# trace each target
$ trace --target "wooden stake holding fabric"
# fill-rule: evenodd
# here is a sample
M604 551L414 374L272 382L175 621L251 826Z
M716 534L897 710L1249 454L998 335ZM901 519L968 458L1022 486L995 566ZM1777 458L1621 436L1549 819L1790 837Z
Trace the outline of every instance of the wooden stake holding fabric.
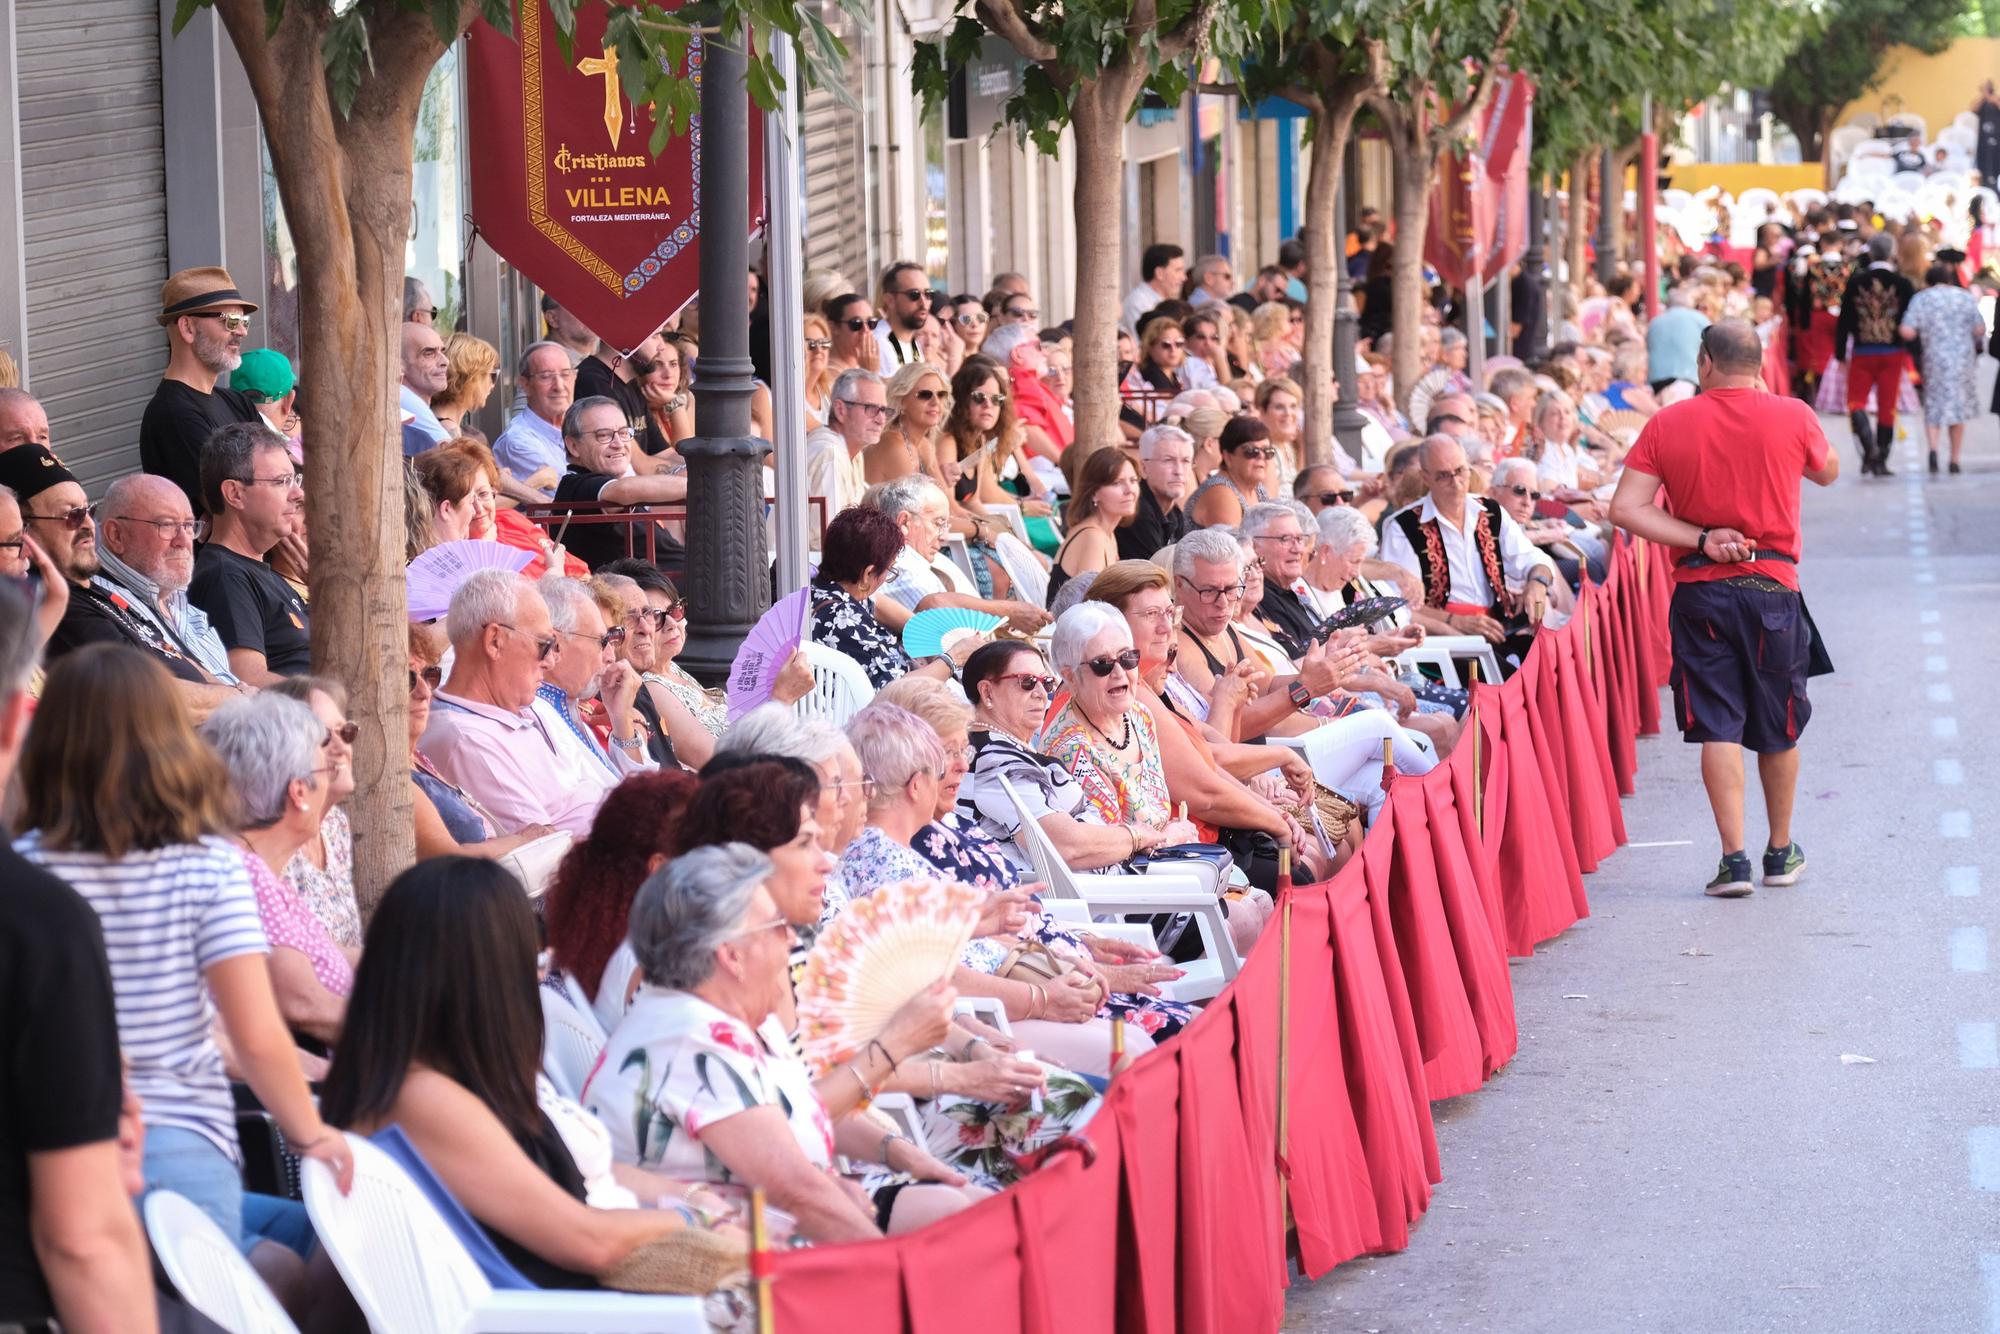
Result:
M751 1216L752 1248L750 1259L750 1273L754 1281L758 1334L774 1334L775 1314L771 1291L774 1268L774 1257L770 1248L766 1212L766 1197L763 1187L752 1187L750 1200Z
M1481 748L1482 738L1477 709L1481 671L1478 660L1467 662L1468 681L1471 697L1468 707L1467 724L1471 731L1473 780L1473 792L1476 827L1483 839L1484 829L1483 792L1483 774L1481 764Z
M1291 1043L1292 900L1291 865L1291 848L1280 846L1278 853L1278 874L1276 884L1281 921L1280 932L1280 980L1278 1030L1277 1115L1277 1160L1280 1209L1281 1245L1289 1235L1293 1221L1289 1200L1289 1066Z

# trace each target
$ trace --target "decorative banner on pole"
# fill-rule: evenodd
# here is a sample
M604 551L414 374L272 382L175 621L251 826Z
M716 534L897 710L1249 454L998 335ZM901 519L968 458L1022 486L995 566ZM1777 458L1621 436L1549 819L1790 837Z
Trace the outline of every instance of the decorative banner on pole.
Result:
M604 6L576 5L572 57L566 60L548 0L517 0L516 41L481 20L470 31L468 88L473 222L482 240L601 337L621 350L631 350L698 294L701 223L701 118L694 115L685 136L671 138L657 159L647 149L655 124L651 107L629 102L617 78L617 54L604 43L608 15ZM753 104L745 151L749 154L751 235L761 230L764 220L762 119ZM700 84L704 46L697 35L686 53L686 77Z
M1429 202L1431 220L1425 243L1425 259L1450 285L1464 287L1475 271L1488 280L1505 273L1525 250L1530 124L1534 87L1526 76L1512 73L1501 80L1483 113L1473 121L1471 156L1455 150L1446 155Z

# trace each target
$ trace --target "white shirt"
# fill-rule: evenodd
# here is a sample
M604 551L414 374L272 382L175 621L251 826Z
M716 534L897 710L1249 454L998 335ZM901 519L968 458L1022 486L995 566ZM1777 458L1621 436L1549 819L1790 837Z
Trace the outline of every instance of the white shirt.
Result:
M1126 326L1136 331L1141 318L1164 299L1159 292L1148 283L1142 281L1125 298L1122 309L1122 320Z
M916 346L914 333L906 338L900 336L888 320L884 319L878 322L873 331L880 355L879 367L885 380L903 365L921 360L921 355Z
M906 543L897 554L888 581L880 592L914 612L925 596L951 591L935 568L913 547Z
M1440 514L1433 499L1427 495L1415 508L1420 524L1436 519L1445 550L1450 582L1450 602L1486 607L1496 602L1499 591L1491 588L1472 535ZM1499 514L1498 548L1504 576L1510 587L1517 587L1535 567L1548 570L1551 580L1556 576L1555 563L1528 540L1519 525L1503 509ZM1421 573L1416 555L1395 514L1384 522L1379 556L1414 573ZM1480 498L1468 496L1465 503L1468 518L1475 517L1474 508Z
M1545 491L1556 488L1581 489L1579 470L1580 452L1574 445L1558 445L1551 441L1544 441L1542 455L1537 464L1537 479Z
M846 439L830 425L809 432L806 442L808 495L826 498L825 520L830 521L839 512L861 502L867 489L861 454L850 455Z

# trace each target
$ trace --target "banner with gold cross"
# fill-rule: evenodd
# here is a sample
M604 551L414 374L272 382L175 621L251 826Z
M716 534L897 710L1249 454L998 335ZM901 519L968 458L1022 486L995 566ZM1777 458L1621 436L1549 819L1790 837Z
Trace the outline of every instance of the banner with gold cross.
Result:
M605 45L607 10L598 4L575 7L575 34L566 57L547 0L517 0L516 37L510 38L481 20L469 32L468 109L473 223L483 241L596 333L622 351L634 348L697 295L701 222L701 120L694 116L686 135L671 138L657 159L647 151L654 124L651 107L628 100L618 78L616 52ZM760 231L764 220L762 118L752 104L748 142L731 148L749 157L751 235ZM684 75L699 84L705 47L698 36L687 52Z

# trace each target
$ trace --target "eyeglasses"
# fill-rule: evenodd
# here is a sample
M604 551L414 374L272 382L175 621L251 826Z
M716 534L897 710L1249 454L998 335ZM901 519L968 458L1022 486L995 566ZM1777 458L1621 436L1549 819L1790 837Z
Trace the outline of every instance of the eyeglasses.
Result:
M233 332L244 332L250 327L250 318L247 314L217 311L195 312L191 318L216 320L222 324L226 330Z
M1241 597L1244 591L1244 585L1241 581L1235 584L1210 587L1197 584L1186 576L1178 576L1202 603L1214 604Z
M441 666L431 665L419 669L410 669L409 674L409 692L414 695L417 691L418 683L422 682L428 692L434 692L440 688L443 678Z
M1442 483L1452 480L1464 481L1470 477L1470 467L1462 465L1458 468L1447 470L1437 470L1430 473L1432 480L1437 483Z
M11 549L18 552L26 546L25 535L21 534L6 540L0 540L0 549Z
M585 433L587 437L593 440L601 448L607 448L619 441L629 444L635 441L636 435L632 427L628 425L620 428L598 430Z
M1155 347L1167 350L1183 350L1186 346L1186 342L1182 340L1170 340L1162 339L1155 343Z
M968 395L968 400L972 405L980 407L999 407L1004 405L1007 397L1002 393L997 392L990 394L983 391L976 391Z
M337 726L328 728L320 744L321 750L329 747L336 737L344 744L351 746L358 736L359 726L356 722L348 721Z
M953 321L963 327L972 327L988 323L988 317L982 312L972 312L956 315Z
M556 636L540 637L532 637L511 624L495 622L494 625L527 638L535 645L537 661L545 660L558 644L559 640Z
M1349 503L1354 493L1350 491L1327 491L1319 493L1318 498L1323 505L1330 506L1343 506Z
M26 520L33 521L60 523L66 530L79 531L87 520L94 520L99 507L95 503L69 508L56 515L43 515L30 512L25 515Z
M730 939L747 939L764 933L782 931L789 934L792 930L792 924L787 920L780 918L774 920L744 927L733 935Z
M1253 541L1271 541L1287 549L1300 548L1308 544L1309 538L1304 533L1294 533L1290 534L1262 534L1254 536Z
M1166 626L1178 623L1181 610L1178 606L1169 605L1161 607L1128 610L1125 614L1131 619L1150 622L1157 626Z
M1509 484L1504 488L1518 497L1526 498L1537 502L1543 497L1541 492L1516 484Z
M1271 460L1276 458L1278 452L1275 447L1245 446L1235 451L1237 455L1249 460Z
M852 408L859 409L871 417L885 416L888 411L886 404L868 403L850 399L838 399L838 401Z
M279 476L268 477L254 476L230 479L246 486L263 485L282 490L302 485L301 475L295 472Z
M575 380L576 373L574 369L562 369L531 372L520 377L525 381L546 384Z
M829 351L832 345L831 339L815 339L809 338L804 342L807 352L824 352Z
M909 396L919 401L928 403L940 400L948 396L947 391L932 389L919 389L911 391Z
M411 320L420 315L434 321L439 308L433 307L417 307L412 309L410 313Z
M1059 685L1059 679L1053 676L1031 673L1009 673L992 678L995 682L1011 680L1019 681L1022 694L1032 694L1038 688L1046 694L1053 695Z
M872 321L857 317L850 317L839 322L852 332L860 332L870 328Z
M623 644L627 636L624 626L616 626L607 630L600 636L591 636L577 632L560 632L563 636L579 639L589 643L594 643L601 649L613 647Z
M1140 655L1136 649L1127 649L1114 656L1107 655L1087 660L1085 664L1094 675L1100 678L1109 678L1114 668L1123 668L1127 673L1136 671L1141 661Z
M193 538L198 530L198 522L194 520L154 519L144 519L133 516L111 516L112 521L138 523L153 527L165 538L170 540L177 535Z

